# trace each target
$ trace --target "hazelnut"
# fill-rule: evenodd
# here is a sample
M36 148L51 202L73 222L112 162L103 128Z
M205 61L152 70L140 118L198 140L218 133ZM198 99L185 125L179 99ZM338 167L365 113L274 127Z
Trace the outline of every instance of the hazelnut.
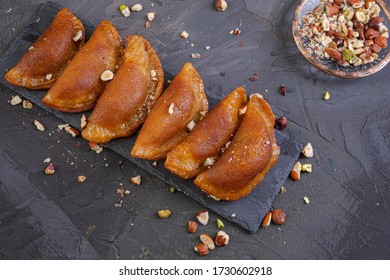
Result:
M367 28L364 33L364 38L367 39L372 39L376 37L379 37L380 35L381 34L377 31L371 28Z
M272 222L277 225L283 225L286 221L286 215L284 211L282 210L272 210Z
M295 163L290 173L290 177L295 181L301 180L300 179L301 168L301 164L299 161Z
M284 117L281 117L275 120L275 125L274 125L276 129L281 130L285 129L287 127L288 123L288 119Z
M199 253L200 256L204 256L209 254L209 248L204 243L200 243L202 244L199 244L195 246L194 247L194 251Z
M330 5L325 5L325 9L327 17L332 17L334 15L338 14L339 11L339 7L338 6L333 4L328 4Z
M132 184L139 186L141 182L141 177L139 174L138 176L132 177L130 180Z
M371 47L372 52L377 53L377 54L380 53L382 48L378 45L376 44L372 44Z
M381 47L382 48L386 48L388 44L387 42L387 38L383 36L379 36L381 37L377 37L374 39L374 43Z
M368 25L368 27L378 31L380 23L382 22L382 18L380 17L372 17L369 21L367 25Z
M197 229L198 225L195 221L189 221L187 227L187 231L192 234L193 233L195 233Z

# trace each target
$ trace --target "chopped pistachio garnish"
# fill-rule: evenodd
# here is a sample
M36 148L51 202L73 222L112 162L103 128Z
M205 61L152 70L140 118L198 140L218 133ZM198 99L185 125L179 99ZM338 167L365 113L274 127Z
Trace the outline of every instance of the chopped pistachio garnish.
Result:
M169 190L171 192L169 193L173 193L177 190L172 186L171 185Z
M329 100L331 96L329 92L330 91L326 91L326 92L323 97L323 100Z
M312 164L302 164L301 168L301 172L302 171L310 173L312 172Z
M220 229L224 228L224 223L219 219L217 219L217 225L218 229Z

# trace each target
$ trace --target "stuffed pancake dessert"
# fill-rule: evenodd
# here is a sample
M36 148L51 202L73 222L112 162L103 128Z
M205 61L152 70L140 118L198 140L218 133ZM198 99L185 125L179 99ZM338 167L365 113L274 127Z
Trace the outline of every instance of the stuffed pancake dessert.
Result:
M159 59L150 44L142 37L138 35L126 36L126 47L122 64L116 73L114 78L108 85L100 97L84 131L82 133L83 138L95 143L104 143L109 141L114 138L123 137L133 134L144 121L148 113L161 94L163 86L164 78L163 70Z
M12 84L30 89L46 89L51 87L60 75L69 62L84 44L85 36L85 31L81 21L66 8L62 8L57 14L48 28L26 52L16 66L6 73L5 79Z
M179 73L157 101L151 111L148 115L131 152L131 155L138 158L142 158L152 160L162 159L166 157L167 153L184 139L187 134L187 125L191 122L197 123L208 110L208 102L204 90L203 81L191 63L186 63Z
M255 94L250 97L245 115L234 136L231 143L227 149L213 166L202 173L195 179L194 183L207 193L221 200L236 200L246 196L263 180L269 170L274 166L278 159L280 152L279 146L276 143L273 126L274 126L274 115L268 103L259 94Z
M92 109L96 104L97 100L105 88L107 83L113 76L113 74L120 63L123 51L122 41L116 29L112 23L106 19L99 23L91 37L65 69L61 75L42 100L44 104L60 111L69 112L80 112Z
M233 136L238 126L241 119L239 111L241 107L245 105L247 100L245 89L242 87L238 87L226 97L201 120L193 129L183 141L169 152L165 163L165 167L172 172L183 178L190 178L198 175L208 167L222 152Z

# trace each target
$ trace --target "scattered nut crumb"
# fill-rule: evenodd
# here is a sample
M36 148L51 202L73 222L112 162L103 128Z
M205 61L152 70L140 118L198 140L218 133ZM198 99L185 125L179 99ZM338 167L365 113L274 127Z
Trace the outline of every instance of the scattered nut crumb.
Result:
M174 103L171 103L169 106L168 111L169 115L173 115L175 106Z
M302 164L301 169L301 171L309 173L313 172L312 171L312 164Z
M302 153L305 157L309 158L313 157L313 148L311 144L312 143L308 143L303 147L302 152Z
M159 217L163 219L167 218L171 215L171 211L167 209L163 209L165 210L159 210L157 213Z
M81 39L81 38L83 34L82 30L79 30L73 38L74 41L76 42Z
M170 187L169 189L170 193L174 193L176 191L175 187L171 186Z
M193 129L196 125L197 124L193 121L195 120L191 120L187 125L188 126L186 126L189 131L192 131Z
M17 105L23 102L22 101L22 100L20 96L19 95L15 95L10 101L10 104L13 106Z
M198 225L195 221L189 221L187 227L187 231L192 234L193 233L195 233L197 229Z
M238 28L236 28L234 29L232 34L238 36L241 34L241 30Z
M149 29L151 28L151 21L148 21L148 19L145 23L145 27Z
M304 195L303 199L306 204L309 204L310 202L309 198L305 196Z
M286 192L287 191L285 187L283 186L281 186L279 193L281 193L281 194Z
M223 221L222 223L222 219L221 221L218 217L216 222L217 224L217 228L220 229L224 228L225 227Z
M131 11L138 12L142 11L143 7L141 4L136 4L131 7Z
M232 214L231 215L232 218L236 217L236 214L234 213Z
M33 108L34 104L33 106L33 103L28 100L23 100L23 108L28 109L29 109L29 110Z
M213 157L208 157L210 158L206 158L203 164L205 167L212 167L210 166L214 165L215 161L215 158Z
M82 175L80 175L77 177L77 181L80 183L83 183L86 179L86 177Z
M125 5L121 5L119 8L120 11L124 17L129 17L131 14L129 7L128 7Z
M220 201L220 198L217 197L213 195L208 195L208 196L216 201Z
M37 120L34 120L34 125L36 126L37 130L41 131L45 131L45 127Z
M139 175L136 176L131 178L130 180L132 184L139 186L141 182L141 176Z
M150 22L154 20L155 18L155 13L154 12L151 12L147 13L148 22L149 20Z
M121 200L119 201L117 202L119 203L115 203L114 206L117 207L121 207L122 206L123 200Z
M331 96L329 92L330 91L326 91L326 92L323 96L323 100L329 100Z
M198 53L192 53L191 56L192 58L197 59L201 58L201 55Z
M197 215L196 216L196 217L201 224L203 225L207 225L209 218L209 212L206 210L202 210L200 211L199 211Z
M281 93L284 97L286 94L286 86L285 85L281 85L279 89L280 95Z
M199 244L195 246L194 247L194 251L199 253L200 256L204 256L209 254L209 248L204 243L200 243L202 244Z
M208 50L210 49L210 46L206 46L205 49Z
M80 132L76 129L72 127L68 126L66 128L65 126L65 131L69 134L73 136L71 137L75 137L80 135Z
M58 129L62 130L70 126L68 125L70 124L65 123L67 124L61 124L57 126L58 128Z
M186 31L182 31L180 35L181 38L186 39L190 36L189 35Z
M46 75L46 79L49 80L53 79L52 78L52 74L50 73Z
M200 237L199 237L203 244L205 244L210 250L214 250L215 248L215 244L212 238L207 234L201 234Z
M275 120L275 123L274 127L279 130L282 130L286 128L288 124L288 119L285 117L281 117Z
M96 143L90 142L89 141L89 145L90 149L96 152L96 154L100 154L103 150L103 147Z
M215 9L218 11L222 12L226 11L227 7L227 2L224 0L215 0L214 5Z
M264 217L261 224L261 227L264 228L268 227L270 224L272 216L272 214L269 210Z
M220 247L227 245L229 242L229 235L228 235L223 231L219 231L216 235L215 241L215 245L219 246Z
M44 158L44 163L50 163L51 162L51 158L46 158L45 160Z
M33 50L34 48L35 47L31 46L30 45L29 50Z
M83 114L80 120L80 126L83 130L87 125L88 121L86 116L84 115L86 114Z
M101 75L101 80L104 81L108 81L113 79L114 78L114 74L113 72L109 70L105 70Z
M247 105L245 105L239 108L239 115L241 115L245 114L247 109Z
M53 175L55 172L54 166L53 163L50 163L45 169L45 174L49 175Z

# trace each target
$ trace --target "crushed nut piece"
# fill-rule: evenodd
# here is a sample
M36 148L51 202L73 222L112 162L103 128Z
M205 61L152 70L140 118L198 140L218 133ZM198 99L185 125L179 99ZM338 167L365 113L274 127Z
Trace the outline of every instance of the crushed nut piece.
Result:
M143 7L141 4L136 4L131 7L131 11L138 12L142 11Z
M84 115L86 114L83 114L80 120L80 126L83 130L87 125L88 121L86 116Z
M323 100L329 100L331 96L329 92L330 91L326 91L326 92L323 96Z
M50 163L51 162L51 158L46 158L45 160L44 158L44 163Z
M41 131L45 131L45 127L37 120L34 120L34 125L36 126L37 130Z
M154 20L155 18L155 13L154 12L151 12L147 13L148 22L149 20L150 22Z
M65 126L65 131L73 137L79 136L80 134L80 132L76 129L72 127L68 126L66 128Z
M189 221L187 227L187 231L192 234L193 233L195 233L197 229L198 225L195 221Z
M50 163L45 169L45 174L49 175L53 175L55 172L54 166L53 163Z
M148 19L145 23L145 27L149 29L151 28L151 21L148 21Z
M224 228L225 227L223 222L221 221L223 220L221 220L217 218L216 224L217 222L217 228L220 229Z
M181 38L186 39L190 36L189 35L186 31L182 31L180 35Z
M133 184L138 186L139 184L140 186L141 181L141 177L142 176L138 175L134 177L133 176L130 180L132 184L133 182Z
M245 114L247 109L247 105L245 105L239 108L239 115L241 115Z
M14 106L19 104L22 103L22 99L21 98L19 95L16 95L11 99L10 104Z
M46 75L46 79L49 80L53 79L52 78L52 74L50 73Z
M29 50L33 50L34 48L34 46L31 46L30 48L29 46Z
M200 256L204 256L209 254L209 248L204 243L200 243L202 244L199 244L195 246L194 247L194 251L199 253Z
M65 123L67 124L61 124L57 126L58 128L58 129L62 130L70 126L68 125L70 124Z
M215 9L218 11L222 12L226 11L227 7L227 2L224 0L215 0L214 5Z
M198 53L192 53L191 56L192 58L197 59L201 58L201 55Z
M114 74L113 72L109 70L105 70L101 75L101 80L104 81L108 81L113 79L114 78Z
M203 164L205 167L209 167L213 165L215 162L215 158L213 157L209 157L211 158L206 158Z
M272 214L269 210L264 217L262 221L261 227L264 228L268 227L270 224L272 216Z
M83 183L86 179L86 177L82 175L80 175L77 177L77 181L80 183Z
M241 34L241 30L239 28L235 28L233 32L233 35L239 36Z
M311 144L312 143L308 143L303 147L302 152L302 153L305 157L309 158L313 157L313 148Z
M167 209L163 209L165 210L159 210L157 213L159 217L163 219L167 218L171 215L171 211Z
M197 124L193 121L195 120L191 120L187 125L188 126L186 126L189 131L192 131L193 129L196 125Z
M309 204L310 202L309 198L305 196L304 195L303 199L306 204Z
M210 250L214 250L215 248L215 244L212 238L207 234L201 234L200 237L199 237L203 244L205 244Z
M83 35L82 30L79 30L73 38L74 41L76 42L81 39L82 35Z
M169 188L170 193L174 193L176 191L175 187L171 186L170 185L170 190Z
M229 235L227 235L224 231L220 231L216 234L215 243L216 245L220 247L227 245L229 242Z
M285 193L287 191L285 187L283 186L281 186L279 193Z
M209 212L206 210L202 210L200 211L199 211L197 215L196 216L196 217L201 224L203 225L207 225L209 218Z
M169 115L173 115L175 106L174 103L171 103L169 106L168 111Z
M96 143L90 142L89 141L89 145L90 149L96 152L96 154L100 154L103 150L103 147Z
M296 181L300 180L301 164L298 160L294 165L290 173L291 178L295 181Z
M312 164L302 164L301 169L301 171L308 172L306 173L311 173L312 171Z
M29 110L33 108L34 104L33 106L33 103L28 100L23 100L23 108L28 109L29 109Z

